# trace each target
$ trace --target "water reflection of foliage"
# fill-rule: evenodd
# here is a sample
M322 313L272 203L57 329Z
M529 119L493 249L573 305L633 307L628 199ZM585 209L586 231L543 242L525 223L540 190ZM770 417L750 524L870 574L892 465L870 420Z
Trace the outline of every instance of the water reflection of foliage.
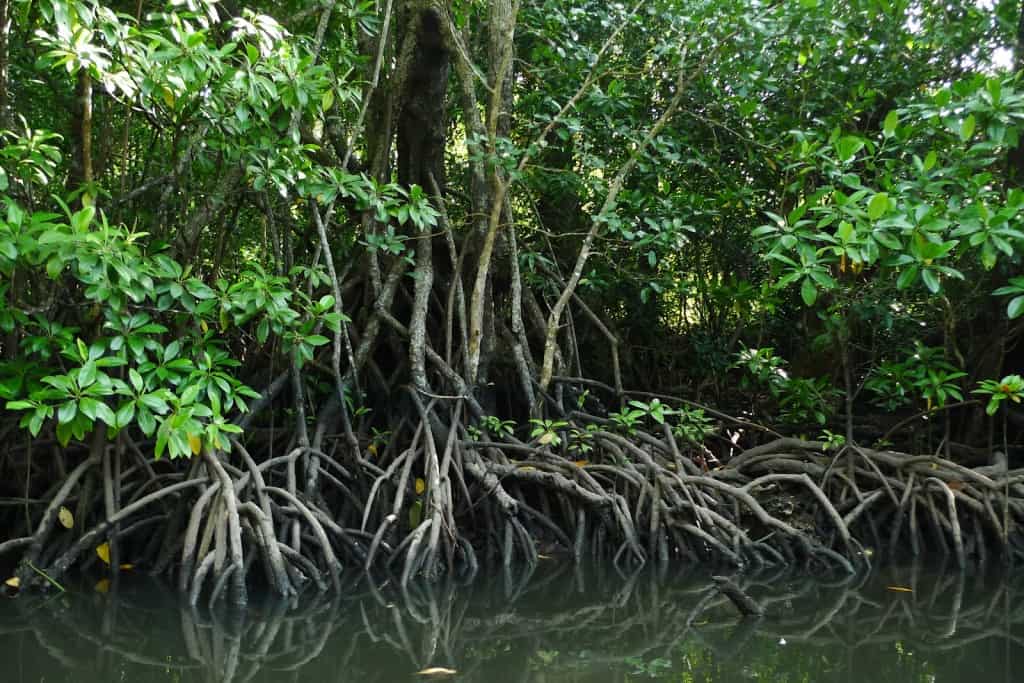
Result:
M792 576L763 576L744 579L743 587L768 607L769 618L738 621L735 611L707 580L679 577L661 580L646 574L586 576L570 567L557 567L530 578L506 574L473 586L417 585L404 592L362 592L359 598L303 605L275 602L253 607L247 613L210 612L154 600L152 591L127 590L117 597L81 594L11 603L17 614L0 613L1 659L17 637L22 681L98 680L247 682L252 681L397 680L429 665L456 668L460 680L572 681L621 680L729 681L744 678L759 680L860 680L865 675L881 681L983 680L1010 680L1015 658L1024 657L1024 582L1008 577L924 572L918 567L837 583Z

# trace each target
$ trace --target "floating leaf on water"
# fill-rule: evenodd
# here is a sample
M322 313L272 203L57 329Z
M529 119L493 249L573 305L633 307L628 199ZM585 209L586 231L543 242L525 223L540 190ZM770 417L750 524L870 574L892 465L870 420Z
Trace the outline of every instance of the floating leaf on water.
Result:
M905 592L910 593L914 591L911 588L902 586L886 586L887 590L898 592Z
M71 529L74 525L74 517L71 511L66 506L61 506L58 513L58 519L62 526L63 526L67 529Z
M417 672L417 675L426 676L450 676L454 675L458 672L453 669L442 667L429 667Z
M111 584L109 578L103 578L96 583L94 587L94 591L98 593L105 594L109 593Z
M108 542L106 542L96 547L96 553L100 560L105 564L110 565L110 547Z
M420 478L416 478L415 483L415 490L418 495L422 494L426 488L426 483L424 479Z
M20 588L20 578L16 576L13 577L11 577L4 582L6 586L13 588Z

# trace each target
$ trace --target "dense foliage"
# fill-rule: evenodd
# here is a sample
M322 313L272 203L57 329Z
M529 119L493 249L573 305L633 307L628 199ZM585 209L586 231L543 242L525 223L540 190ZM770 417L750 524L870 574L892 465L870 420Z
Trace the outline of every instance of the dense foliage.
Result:
M487 554L534 559L537 541L573 551L610 542L616 562L683 553L679 534L696 534L699 554L715 551L688 491L690 521L674 527L662 519L660 476L695 476L773 433L855 458L860 444L978 460L997 445L1013 459L1024 424L1024 268L1024 89L1011 66L1020 51L1021 6L1016 2L655 0L628 5L580 0L408 0L313 2L0 0L0 379L3 491L20 505L0 513L12 535L0 552L24 549L20 580L66 570L88 548L118 537L152 523L163 531L126 547L198 594L208 571L242 595L256 544L270 583L282 592L341 561L371 568L381 555L432 575ZM822 555L787 525L806 556ZM908 498L891 497L901 525ZM53 536L58 521L73 533Z

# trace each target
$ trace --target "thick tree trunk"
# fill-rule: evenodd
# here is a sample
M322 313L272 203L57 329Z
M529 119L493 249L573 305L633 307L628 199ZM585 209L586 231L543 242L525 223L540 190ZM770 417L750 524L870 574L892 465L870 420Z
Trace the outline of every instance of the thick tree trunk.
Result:
M444 9L428 2L414 1L405 5L400 50L402 57L398 79L401 84L397 138L397 171L399 183L407 187L417 185L429 191L435 186L443 188L445 184L444 157L446 142L446 97L450 60L442 25ZM426 371L426 348L430 344L426 326L434 277L431 237L428 231L409 228L415 232L414 248L416 255L415 287L413 307L409 327L409 359L411 376L414 386L425 392L429 387Z
M429 179L432 175L443 189L445 184L444 153L446 142L445 98L447 86L450 58L443 39L441 9L427 2L411 2L406 5L406 22L402 32L402 52L411 56L405 72L400 77L403 83L397 134L397 168L399 183L408 186L416 184L426 188L430 186ZM407 46L405 41L414 41L412 46Z

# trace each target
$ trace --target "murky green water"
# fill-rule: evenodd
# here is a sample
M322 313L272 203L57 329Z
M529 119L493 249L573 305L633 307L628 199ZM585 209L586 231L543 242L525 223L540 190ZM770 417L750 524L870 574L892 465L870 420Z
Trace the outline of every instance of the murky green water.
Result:
M742 621L706 579L693 576L654 580L651 576L581 575L569 567L541 567L528 581L501 575L466 586L419 587L404 594L388 586L375 595L360 589L344 600L291 606L268 604L252 608L242 615L188 609L160 587L138 578L123 584L115 594L84 588L63 595L0 601L0 679L3 683L150 681L296 681L307 682L416 680L416 672L431 666L456 670L451 680L478 681L849 681L966 681L978 683L1019 681L1024 673L1024 572L995 575L965 575L909 568L887 570L854 582L831 583L812 577L763 577L743 583L750 593L769 604L770 616L760 621Z

